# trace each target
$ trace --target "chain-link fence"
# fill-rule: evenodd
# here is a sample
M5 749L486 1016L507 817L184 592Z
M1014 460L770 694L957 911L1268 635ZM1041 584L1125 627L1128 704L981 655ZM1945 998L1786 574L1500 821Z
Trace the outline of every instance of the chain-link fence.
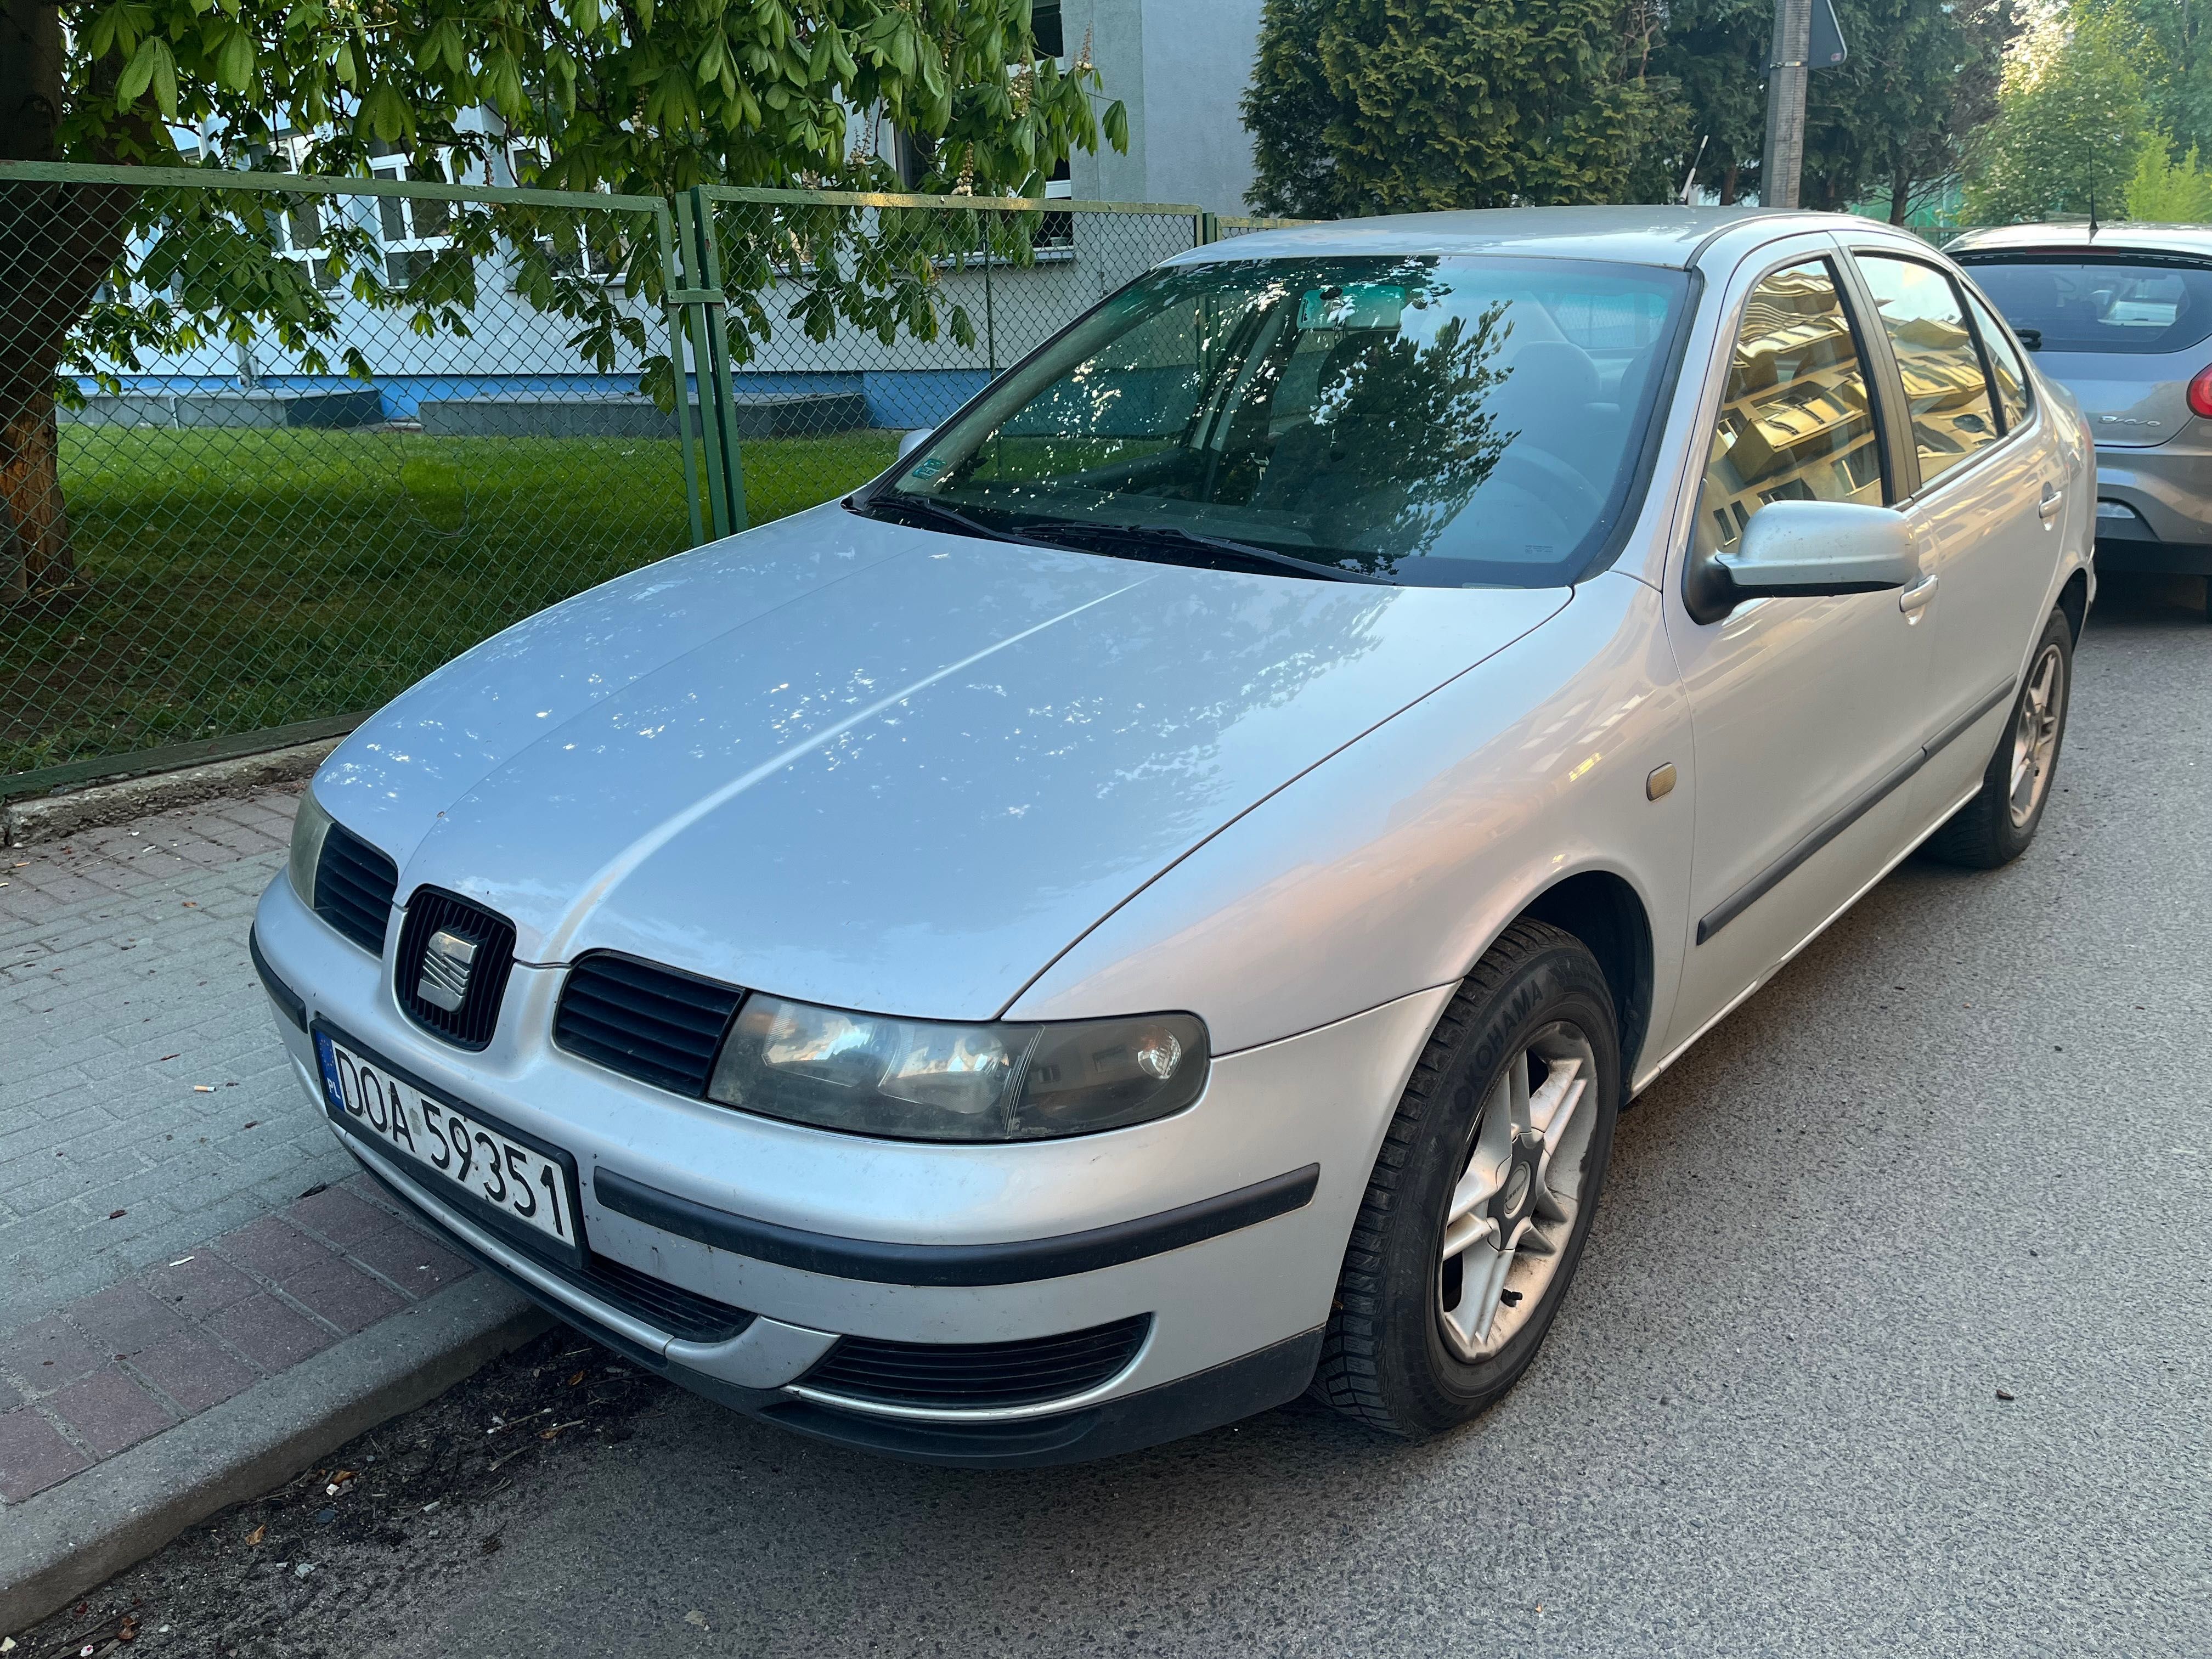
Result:
M899 433L936 425L1012 364L1151 265L1204 239L1203 216L1196 209L1155 205L774 191L705 186L677 203L679 246L699 251L686 337L707 343L700 367L711 390L702 482L716 521L741 526L842 494L890 462Z
M1226 240L1263 231L1296 228L1313 222L1299 219L1244 216L1216 216L1211 219L1212 240Z
M661 199L272 173L0 165L0 794L334 732L466 647L549 603L702 540L838 497L889 465L902 431L937 423L1004 368L1150 264L1209 237L1211 221L1195 208L720 189Z

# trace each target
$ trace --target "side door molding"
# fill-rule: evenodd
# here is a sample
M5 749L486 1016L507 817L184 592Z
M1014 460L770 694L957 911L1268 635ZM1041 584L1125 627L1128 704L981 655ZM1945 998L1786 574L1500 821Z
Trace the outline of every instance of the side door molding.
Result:
M1944 725L1932 738L1914 748L1895 768L1817 826L1783 855L1698 921L1695 941L1701 946L1856 821L1916 775L1926 762L2014 693L2018 682L2016 675L1997 685Z

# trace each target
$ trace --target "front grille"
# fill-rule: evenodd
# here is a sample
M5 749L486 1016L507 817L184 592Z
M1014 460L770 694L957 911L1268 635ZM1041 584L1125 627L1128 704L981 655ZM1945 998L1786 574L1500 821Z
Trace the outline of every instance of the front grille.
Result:
M394 860L339 825L332 824L326 833L316 867L312 908L344 937L372 953L380 956L396 890L398 872Z
M742 991L611 952L595 952L581 957L571 969L556 1014L553 1036L557 1045L577 1056L661 1088L703 1098L721 1036L743 994Z
M1151 1325L1149 1314L1081 1331L1019 1341L967 1345L916 1344L845 1337L804 1381L805 1386L852 1401L930 1407L978 1409L1035 1404L1081 1394L1115 1376L1133 1360Z
M421 1025L458 1046L474 1050L489 1045L513 962L516 933L511 921L458 895L428 886L415 890L402 926L394 971L394 990L403 1008ZM425 964L425 957L434 935L450 933L473 945L473 957L465 970ZM422 994L426 978L434 990L446 994L437 1001Z

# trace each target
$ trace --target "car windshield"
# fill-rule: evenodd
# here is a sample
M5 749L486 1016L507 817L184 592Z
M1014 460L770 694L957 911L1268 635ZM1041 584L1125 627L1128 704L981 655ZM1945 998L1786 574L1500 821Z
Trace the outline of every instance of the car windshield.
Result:
M2115 258L2085 259L2076 256L1960 255L1960 262L2015 330L2039 331L2041 351L2157 354L2189 349L2212 335L2212 270L2179 260L2170 263Z
M1688 284L1683 272L1642 266L1520 258L1398 258L1228 260L1158 271L1113 296L946 426L863 506L965 527L1134 556L1237 562L1247 568L1423 585L1545 586L1577 580L1622 519L1663 367L1670 362Z

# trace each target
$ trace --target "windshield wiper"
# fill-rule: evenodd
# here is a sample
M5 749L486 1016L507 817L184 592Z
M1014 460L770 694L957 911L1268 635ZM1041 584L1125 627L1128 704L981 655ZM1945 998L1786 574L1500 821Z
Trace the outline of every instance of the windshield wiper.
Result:
M1112 524L1057 520L1028 527L1029 538L1124 556L1111 543L1134 547L1153 555L1172 551L1183 556L1172 562L1196 564L1205 568L1283 572L1316 579L1382 586L1397 586L1388 579L1315 562L1240 541L1202 534L1174 526Z
M993 526L949 507L919 496L889 493L871 497L853 497L847 505L864 516L884 518L915 527L940 529L979 538L1064 551L1060 545L1010 530Z
M1124 557L1157 556L1171 550L1183 556L1168 561L1210 568L1293 574L1315 579L1395 586L1388 579L1310 562L1236 540L1209 536L1171 526L1107 524L1059 520L1026 526L1020 531L992 526L939 501L901 493L854 498L853 511L919 527L943 529L981 538L1056 550L1073 549Z

